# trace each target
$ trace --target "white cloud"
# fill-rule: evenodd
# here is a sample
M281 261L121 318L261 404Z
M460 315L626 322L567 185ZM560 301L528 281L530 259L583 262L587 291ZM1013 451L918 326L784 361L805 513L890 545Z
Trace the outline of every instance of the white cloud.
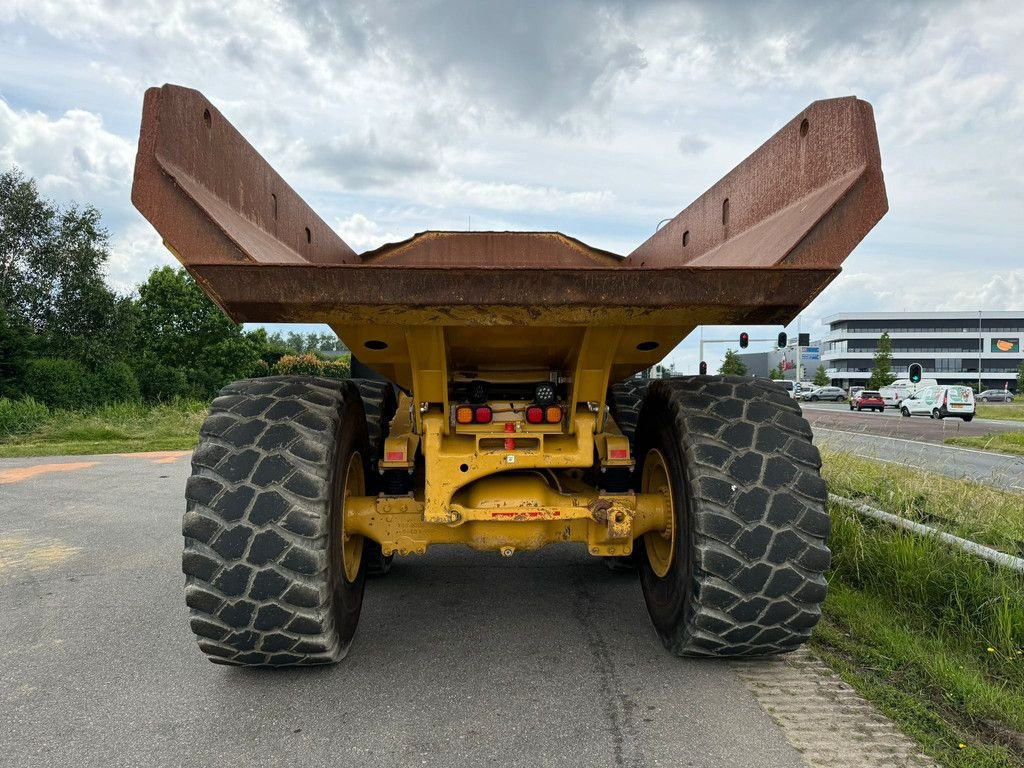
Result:
M422 202L442 202L448 205L474 206L505 211L552 211L569 210L575 212L607 210L614 201L614 196L609 190L585 191L568 191L554 187L507 183L498 183L453 179L440 184L435 188L427 188L420 197ZM409 190L418 195L418 190Z
M127 191L134 159L134 147L131 142L106 130L100 115L77 109L69 109L53 120L41 112L13 109L4 101L0 99L0 167L18 166L37 180L40 189L44 194L73 197L82 200L94 200L98 197L105 198Z
M976 307L995 311L999 310L1008 311L1024 309L1024 269L1017 269L994 275L980 286L970 284L980 282L983 278L976 274L959 276L960 280L955 284L961 288L950 298L938 305L943 309L957 309L971 307Z
M358 251L429 228L461 228L472 215L473 227L558 229L622 253L648 236L659 220L680 210L813 99L856 93L874 103L892 210L849 260L847 270L806 312L808 324L830 311L948 306L981 301L1023 306L1018 272L1003 272L1018 261L1024 234L1020 178L1024 177L1024 10L1012 2L820 4L775 0L755 4L639 1L491 4L463 0L417 3L208 0L185 3L48 0L0 2L0 44L6 56L0 84L0 166L18 162L54 198L97 203L113 233L111 280L127 286L167 257L130 207L128 189L143 89L168 81L200 88Z
M346 219L337 221L334 228L345 242L358 253L377 248L386 243L393 242L404 239L388 231L383 230L381 226L360 213L356 213Z
M136 216L136 220L128 224L114 234L109 243L110 257L107 264L107 280L113 289L123 294L131 294L153 269L165 265L178 266L178 262L163 245L160 237L147 222Z

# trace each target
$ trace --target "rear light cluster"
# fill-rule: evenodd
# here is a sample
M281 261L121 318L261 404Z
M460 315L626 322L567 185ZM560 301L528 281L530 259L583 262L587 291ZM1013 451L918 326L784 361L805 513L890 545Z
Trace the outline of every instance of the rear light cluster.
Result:
M493 420L493 410L487 405L480 406L462 405L455 409L455 420L457 424L465 425L472 424L490 424ZM563 417L563 410L561 405L549 405L545 406L533 405L527 408L525 413L526 421L530 424L556 424L561 422Z
M526 414L526 421L531 424L540 424L544 423L553 424L561 422L563 414L562 407L558 405L541 406L535 405L527 407Z
M459 406L456 410L456 422L459 424L490 424L493 420L493 414L492 409L488 406Z

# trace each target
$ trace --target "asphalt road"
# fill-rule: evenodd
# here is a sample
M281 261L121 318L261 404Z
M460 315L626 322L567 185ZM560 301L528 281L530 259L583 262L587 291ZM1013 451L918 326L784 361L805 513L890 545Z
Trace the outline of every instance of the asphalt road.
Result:
M397 559L391 574L368 583L361 624L349 657L336 667L307 670L263 671L216 667L202 658L187 627L180 568L180 528L187 455L0 460L0 764L15 766L467 765L478 766L691 766L787 768L806 765L731 664L673 658L660 645L650 625L636 578L614 573L576 548L555 547L510 558L437 548L421 558ZM769 674L771 662L753 662L743 674Z
M846 452L862 457L947 475L956 478L967 478L1009 490L1024 491L1024 457L941 444L945 438L955 435L983 435L999 431L1024 430L1024 423L976 419L968 424L958 419L933 420L926 417L903 418L895 410L882 413L850 412L847 405L804 404L804 415L812 424L816 443L819 447Z

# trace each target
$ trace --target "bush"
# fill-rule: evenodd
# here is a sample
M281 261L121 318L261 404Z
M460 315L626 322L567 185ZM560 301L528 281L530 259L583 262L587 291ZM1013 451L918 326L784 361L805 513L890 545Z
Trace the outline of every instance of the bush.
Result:
M38 402L31 398L24 398L16 400L11 400L7 398L0 398L0 436L30 433L43 424L50 417L50 412L46 405Z
M24 380L24 388L26 395L52 408L70 410L78 409L90 404L94 390L94 381L86 369L78 362L60 358L42 358L28 361L25 367Z
M285 355L271 368L271 372L276 375L307 375L341 379L348 378L350 374L350 363L348 358L333 360L324 360L311 353L305 353L298 355Z
M188 395L188 386L184 369L165 365L157 362L149 355L143 360L138 362L135 371L142 397L148 402L164 402Z
M93 378L94 390L92 400L95 405L121 402L137 402L142 398L138 380L132 368L126 363L122 361L118 361L108 366L101 373Z

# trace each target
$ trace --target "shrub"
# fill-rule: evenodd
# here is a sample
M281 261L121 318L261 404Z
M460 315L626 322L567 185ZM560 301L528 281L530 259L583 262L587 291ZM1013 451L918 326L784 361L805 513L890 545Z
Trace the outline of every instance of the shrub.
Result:
M157 362L148 356L145 360L138 363L136 369L136 374L142 396L149 402L164 402L188 395L188 386L184 369L161 364Z
M25 367L24 380L24 390L28 396L52 408L71 410L78 409L90 404L94 389L94 383L91 376L81 364L75 361L59 358L41 358L28 361Z
M132 368L126 363L122 361L117 361L108 366L98 375L94 377L93 404L103 404L121 402L137 402L142 398L138 380Z
M346 357L340 359L324 361L324 370L322 375L331 378L342 379L349 378L351 374L350 359Z
M311 352L297 355L284 355L272 366L272 372L276 375L309 375L318 376L322 375L323 361Z
M307 375L341 379L348 378L350 374L349 358L334 360L324 360L312 353L304 353L299 355L285 355L271 368L271 372L276 375Z
M16 400L5 398L0 398L0 436L30 433L43 424L50 417L50 412L46 405L38 402L31 398L23 398Z

